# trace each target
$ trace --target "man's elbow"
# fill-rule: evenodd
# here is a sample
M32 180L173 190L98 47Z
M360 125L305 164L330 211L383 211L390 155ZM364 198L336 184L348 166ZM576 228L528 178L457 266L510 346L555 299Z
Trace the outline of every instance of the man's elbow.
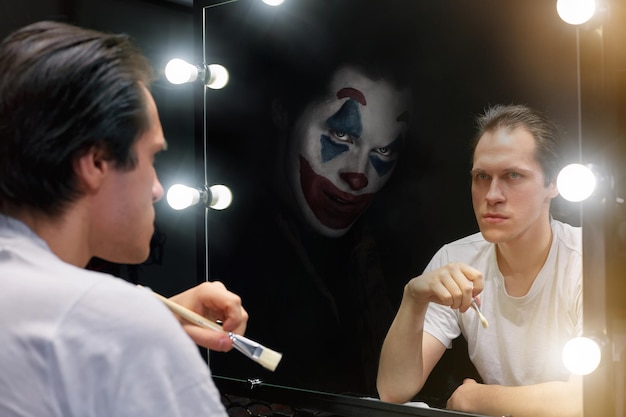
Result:
M403 390L397 389L387 386L379 381L377 385L377 388L380 400L383 401L393 403L404 403L410 401L417 392L408 392Z
M380 392L379 390L379 396L381 401L393 403L403 403L407 401L409 401L402 398L399 396L393 394L395 393L390 393Z

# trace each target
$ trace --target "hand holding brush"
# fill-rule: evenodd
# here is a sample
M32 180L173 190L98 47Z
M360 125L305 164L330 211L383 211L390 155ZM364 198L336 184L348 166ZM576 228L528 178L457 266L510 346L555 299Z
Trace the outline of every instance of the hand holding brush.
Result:
M241 335L224 331L221 325L204 317L201 315L155 292L151 292L163 302L171 311L192 324L219 332L226 333L231 340L234 348L252 360L258 363L267 369L274 371L282 358L282 354L266 347Z

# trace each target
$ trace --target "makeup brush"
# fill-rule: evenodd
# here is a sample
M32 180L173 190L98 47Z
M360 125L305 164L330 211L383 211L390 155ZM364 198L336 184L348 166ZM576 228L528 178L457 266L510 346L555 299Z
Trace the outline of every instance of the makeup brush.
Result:
M487 320L482 313L477 303L475 298L472 298L472 305L471 303L472 308L476 311L479 316L483 329L488 327L488 322Z
M282 358L282 354L265 347L260 344L245 337L231 332L225 332L220 325L182 306L155 292L152 293L158 298L172 311L191 323L220 332L226 333L233 343L233 347L246 356L269 370L274 371Z

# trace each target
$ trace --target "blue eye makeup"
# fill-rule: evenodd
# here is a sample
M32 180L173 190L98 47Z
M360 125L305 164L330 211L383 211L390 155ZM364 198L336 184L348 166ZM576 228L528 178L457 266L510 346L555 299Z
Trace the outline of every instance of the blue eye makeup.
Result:
M338 111L326 120L326 123L329 129L340 132L344 132L353 137L358 138L361 136L363 127L362 124L360 111L358 102L352 99L348 99Z
M359 105L354 99L348 99L339 110L326 120L326 124L329 130L345 134L352 138L358 138L362 133L363 128L359 109ZM334 141L327 135L322 134L320 139L321 143L321 154L322 162L327 162L350 149L347 144Z
M339 155L349 150L349 146L343 143L338 143L334 141L327 135L321 135L320 142L321 140L321 152L322 162L327 162L333 159Z
M395 159L391 160L384 159L382 153L374 153L369 156L370 162L380 177L385 175L394 167L395 163ZM385 147L387 151L384 155L388 156L393 155L398 152L402 142L402 135L399 135L391 144Z
M363 130L359 105L354 99L348 99L337 112L327 119L326 124L331 131L338 132L348 135L352 138L359 138ZM327 162L335 158L341 154L349 150L348 144L335 141L328 135L322 134L320 138L321 144L321 158L323 163ZM395 160L385 160L382 154L373 153L369 156L369 160L377 173L381 177L389 173L395 164ZM398 151L401 144L401 135L396 140L386 147L388 151L385 155L393 154Z
M393 168L395 164L395 160L389 161L382 160L379 156L374 154L369 156L370 162L376 171L380 178L385 175Z

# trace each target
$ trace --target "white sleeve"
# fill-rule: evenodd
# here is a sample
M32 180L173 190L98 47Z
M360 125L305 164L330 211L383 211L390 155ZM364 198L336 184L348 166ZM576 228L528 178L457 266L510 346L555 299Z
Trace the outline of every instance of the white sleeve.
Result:
M162 416L174 417L191 416L214 416L225 417L226 413L220 401L220 395L213 382L208 366L202 358L197 347L184 331L172 314L155 298L148 293L111 278L104 280L81 298L70 311L55 335L50 359L51 377L59 398L66 398L67 402L60 405L65 416L123 416L127 417Z
M430 303L427 310L424 323L424 331L430 334L441 342L445 346L449 349L452 345L452 341L461 334L461 330L459 326L456 311L448 307L434 303ZM450 262L448 254L446 250L446 245L437 251L423 272L428 272L445 265Z

